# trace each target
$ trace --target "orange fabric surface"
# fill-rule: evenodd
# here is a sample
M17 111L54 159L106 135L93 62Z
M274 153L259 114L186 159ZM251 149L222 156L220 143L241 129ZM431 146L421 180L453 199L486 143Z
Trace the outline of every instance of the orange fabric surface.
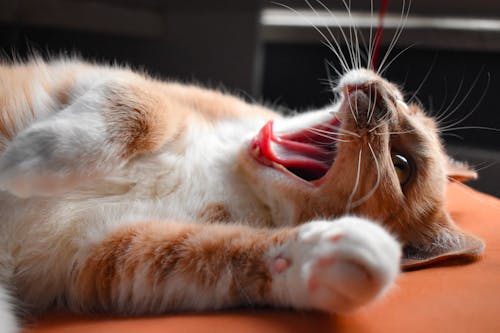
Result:
M454 219L463 229L481 237L486 243L485 255L480 261L472 263L455 262L447 265L403 273L399 279L396 286L386 298L354 313L346 315L329 315L313 312L303 312L260 310L255 309L227 312L167 315L159 317L139 318L94 317L63 314L49 315L43 317L26 329L25 333L48 333L145 332L257 332L261 333L294 332L492 332L500 332L500 200L485 195L458 184L451 184L449 190L449 209Z

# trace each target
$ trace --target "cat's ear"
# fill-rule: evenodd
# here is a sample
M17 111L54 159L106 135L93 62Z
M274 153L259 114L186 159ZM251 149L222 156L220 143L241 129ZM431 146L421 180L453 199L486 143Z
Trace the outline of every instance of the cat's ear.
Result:
M475 171L465 163L455 160L451 157L447 157L446 164L446 169L448 178L456 181L463 182L470 180L477 179L479 174Z
M414 244L410 243L403 246L403 257L401 263L403 269L414 269L451 259L473 260L478 258L484 250L484 242L480 239L464 232L458 229L451 220L447 213L445 217L450 223L444 226L439 223L439 229L434 232L427 240Z

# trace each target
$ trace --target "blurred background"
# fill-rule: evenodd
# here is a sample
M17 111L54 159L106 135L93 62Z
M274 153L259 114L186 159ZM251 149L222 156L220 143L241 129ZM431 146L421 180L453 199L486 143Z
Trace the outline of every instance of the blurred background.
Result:
M327 104L334 97L325 81L328 77L326 60L340 70L338 59L324 44L321 33L312 28L312 24L331 39L327 26L347 55L347 47L339 28L344 29L348 41L350 27L357 26L360 34L368 43L371 25L377 25L376 13L372 18L372 6L369 0L352 0L350 16L340 0L325 0L321 3L311 0L312 10L305 0L277 0L282 6L269 1L193 0L0 0L0 52L3 59L24 59L33 53L45 56L77 55L84 59L108 63L126 63L163 78L198 83L212 87L223 87L249 100L256 100L288 110L303 110ZM442 125L448 126L443 136L449 151L458 159L467 161L479 171L480 178L469 185L500 198L500 2L496 0L420 0L412 2L408 18L404 18L408 3L392 0L389 7L381 52L383 58L402 20L407 22L386 63L390 63L385 73L387 78L402 85L408 97L421 103L439 117L444 117ZM377 12L380 1L374 0L373 11Z

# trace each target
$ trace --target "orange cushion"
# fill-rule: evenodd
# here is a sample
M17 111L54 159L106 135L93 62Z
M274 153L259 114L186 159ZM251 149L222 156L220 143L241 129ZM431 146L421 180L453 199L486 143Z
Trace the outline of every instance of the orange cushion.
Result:
M56 314L45 316L24 331L32 333L52 332L57 333L70 332L74 333L113 332L214 332L329 332L394 332L415 331L438 332L500 332L500 200L488 196L474 191L462 185L452 184L449 188L449 209L454 219L463 229L475 234L484 239L486 243L486 250L483 259L471 264L457 263L404 273L399 279L397 285L386 298L370 306L348 315L329 315L313 312L295 312L264 310L252 310L197 314L166 315L161 317L137 318L120 318Z

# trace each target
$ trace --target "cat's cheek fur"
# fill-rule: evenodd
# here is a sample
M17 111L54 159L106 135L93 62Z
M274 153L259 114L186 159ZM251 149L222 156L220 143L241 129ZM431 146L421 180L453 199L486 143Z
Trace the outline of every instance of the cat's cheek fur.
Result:
M357 217L344 217L335 221L318 221L307 223L300 227L296 241L288 243L280 247L272 249L270 254L273 260L270 266L273 274L272 290L278 304L289 304L297 308L308 308L322 310L328 312L341 312L353 310L378 298L392 286L399 272L401 252L399 243L381 227L365 219Z

